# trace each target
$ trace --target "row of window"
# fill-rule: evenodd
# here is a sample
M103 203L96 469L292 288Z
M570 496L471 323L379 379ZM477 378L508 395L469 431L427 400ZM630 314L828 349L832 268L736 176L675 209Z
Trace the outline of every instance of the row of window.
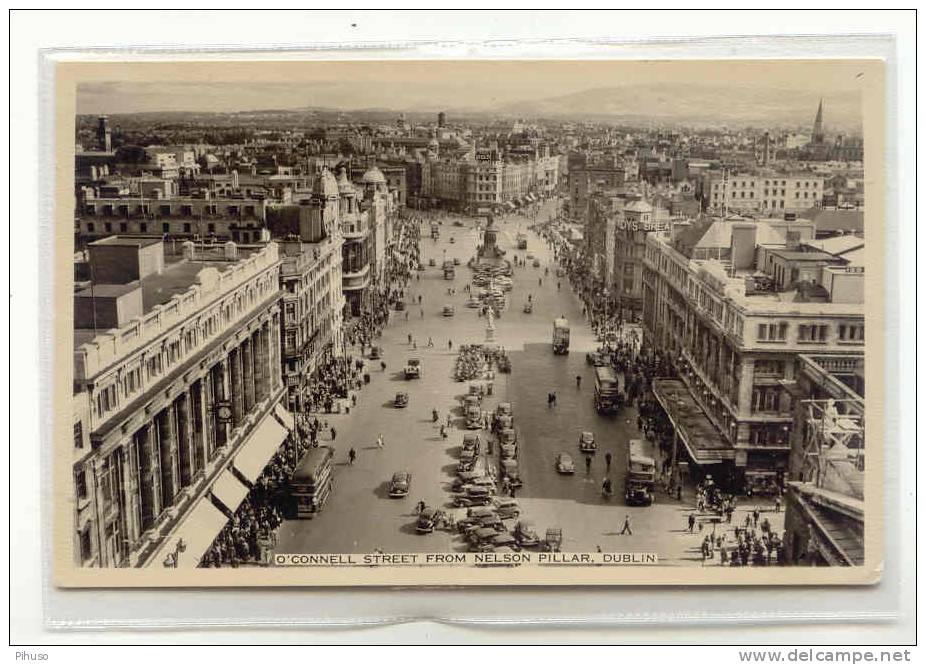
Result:
M741 188L756 188L756 181L742 181L738 182L734 181L729 181L732 188L740 187ZM777 187L778 186L787 186L789 181L785 180L774 180L770 181L765 179L764 184L766 187L770 185ZM818 188L819 182L817 181L803 181L804 188ZM797 180L794 184L794 188L801 188L801 182ZM720 183L714 183L713 189L717 191L720 187Z
M197 348L201 339L206 339L219 330L219 322L215 319L220 315L217 309L213 315L205 319L201 329L191 327L184 331L183 337L176 337L168 342L164 351L152 352L145 360L123 370L121 380L114 379L107 385L96 390L93 402L94 414L97 418L103 419L110 412L119 408L120 398L127 399L144 389L144 381L151 381L157 378L167 369ZM255 304L259 295L267 290L266 280L259 288L249 288L246 294L242 292L237 294L234 302L229 302L222 307L223 322L227 324L232 318Z
M823 324L798 324L798 342L812 343L825 343L829 338L829 325ZM762 341L786 341L788 332L788 323L781 322L777 323L759 323L757 329L757 340ZM864 324L840 324L837 328L839 342L864 342Z
M126 204L113 205L109 204L104 204L99 207L101 216L126 216L130 214L150 214L151 208L150 204L137 204L133 206ZM179 215L189 217L195 214L208 214L215 215L220 214L220 207L213 204L203 206L196 211L192 205L179 205ZM234 215L241 213L252 216L256 215L257 208L253 205L228 205L221 209L221 214ZM164 204L157 207L159 214L163 216L174 216L178 207ZM87 215L97 215L97 204L85 204L84 209Z

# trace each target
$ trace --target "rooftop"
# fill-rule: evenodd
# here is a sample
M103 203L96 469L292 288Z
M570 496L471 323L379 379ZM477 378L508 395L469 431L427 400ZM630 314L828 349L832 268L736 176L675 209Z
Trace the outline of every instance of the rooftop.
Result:
M163 242L161 238L131 237L117 235L113 235L88 243L89 247L100 246L137 247L146 247Z

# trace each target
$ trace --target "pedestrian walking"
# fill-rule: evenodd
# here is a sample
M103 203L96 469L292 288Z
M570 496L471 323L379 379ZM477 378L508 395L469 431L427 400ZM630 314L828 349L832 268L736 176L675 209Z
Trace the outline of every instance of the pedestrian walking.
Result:
M781 509L781 498L780 496L776 496L775 501L775 511L776 513L780 513Z
M448 340L448 350L452 350L453 348L453 344L452 339L450 340Z
M428 348L432 348L434 345L432 337L429 336L428 343Z
M556 405L556 394L554 391L552 394L551 392L552 400L552 406L555 407Z
M356 459L357 454L354 448L352 447L351 447L348 453L348 457L349 465L353 465Z
M578 375L575 377L576 383L577 390L581 388L581 383L582 379L581 375Z
M758 506L756 506L753 511L753 522L757 527L759 523L759 514L760 512Z
M592 460L590 455L586 455L585 457L586 475L589 475L590 473L591 466Z
M694 513L690 513L688 516L688 529L689 533L693 533L694 528L696 520Z
M380 450L384 448L384 439L382 434L380 433L378 437L376 442L377 446Z
M383 361L382 360L380 364L381 365L381 369L384 373L386 370L386 363Z
M516 498L516 487L512 485L509 490L509 494L510 498Z
M628 534L626 535L632 535L630 515L625 515L625 517L622 529L620 532L620 535Z
M333 442L336 438L337 432L333 425L330 429L331 439Z
M408 344L411 344L412 342L412 337L411 333L408 333L407 336Z

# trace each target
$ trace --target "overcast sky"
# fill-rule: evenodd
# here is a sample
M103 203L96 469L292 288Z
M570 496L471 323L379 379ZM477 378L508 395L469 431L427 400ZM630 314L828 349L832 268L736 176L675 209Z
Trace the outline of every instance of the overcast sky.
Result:
M838 105L848 92L850 100L863 84L850 62L772 62L720 61L706 62L644 62L600 61L517 61L417 62L412 61L240 63L176 63L153 65L126 63L98 82L84 83L78 87L77 113L125 113L151 111L232 111L300 108L310 106L346 109L379 107L397 110L489 110L513 103L550 98L600 88L625 88L635 86L657 86L664 91L697 87L726 88L732 96L745 90L760 103L764 95L779 102L793 94L805 115L808 96L832 97Z

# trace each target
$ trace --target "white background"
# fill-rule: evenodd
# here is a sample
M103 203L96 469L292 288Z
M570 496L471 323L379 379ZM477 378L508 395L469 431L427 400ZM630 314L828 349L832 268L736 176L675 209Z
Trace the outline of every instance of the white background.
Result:
M12 424L10 437L11 639L12 644L111 644L336 643L356 642L435 643L518 642L796 644L910 643L913 639L914 473L915 432L914 357L915 218L913 180L915 165L914 15L908 12L736 12L732 11L596 12L487 11L446 13L429 7L420 11L375 13L356 11L269 13L218 11L15 13L11 14L10 97L11 106L10 181L10 261L11 343ZM637 41L655 38L729 35L824 34L829 33L893 34L897 45L895 76L897 149L895 169L896 218L883 220L898 238L890 258L888 313L899 315L893 369L887 381L899 379L898 400L902 492L900 502L888 506L902 526L900 558L905 575L899 590L900 620L881 624L830 625L820 624L750 626L734 622L722 627L672 624L664 617L615 629L600 625L541 630L515 626L483 628L419 621L358 630L166 631L53 632L44 629L39 489L50 480L39 473L40 425L49 415L40 411L39 315L48 308L40 300L49 271L39 258L39 215L51 194L40 180L39 133L45 119L41 114L38 49L47 48L170 46L289 46L427 42L425 52L436 58L490 53L491 57L583 57L596 51L586 41ZM769 46L720 40L702 46L699 55L753 57ZM110 662L130 657L120 649L52 651L51 660ZM666 657L687 662L739 662L734 647L711 653L699 649L664 653ZM171 658L183 663L206 653L150 652L130 654L139 663ZM506 656L528 662L539 656L572 657L556 651L531 654L519 650ZM341 654L272 654L272 658L340 658ZM263 657L240 650L209 656L237 660ZM693 48L666 42L660 48L682 58ZM622 604L637 597L645 604L647 590L621 591ZM761 607L764 603L762 590L728 591L748 595ZM800 607L802 595L826 591L793 590L794 607ZM625 653L617 657L649 660L653 655ZM447 593L446 603L452 607L455 594ZM698 590L678 590L678 594L699 594ZM506 654L485 654L484 658L504 658ZM540 43L545 39L561 40L552 45ZM388 653L375 659L396 657Z

